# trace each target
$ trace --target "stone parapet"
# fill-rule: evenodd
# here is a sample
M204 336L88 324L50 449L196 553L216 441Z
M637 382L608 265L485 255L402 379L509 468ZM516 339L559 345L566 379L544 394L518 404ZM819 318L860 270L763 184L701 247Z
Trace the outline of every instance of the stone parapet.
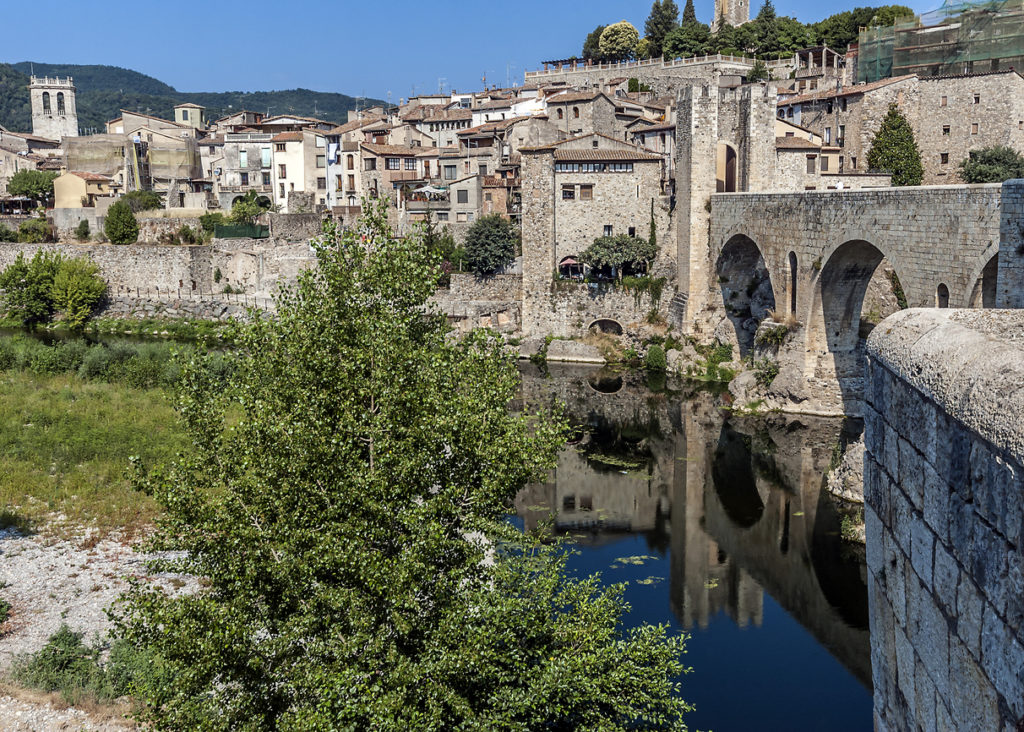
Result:
M1024 718L1024 555L1021 551L1024 506L1024 311L972 310L904 310L884 320L869 337L865 390L865 516L876 729L1017 729Z

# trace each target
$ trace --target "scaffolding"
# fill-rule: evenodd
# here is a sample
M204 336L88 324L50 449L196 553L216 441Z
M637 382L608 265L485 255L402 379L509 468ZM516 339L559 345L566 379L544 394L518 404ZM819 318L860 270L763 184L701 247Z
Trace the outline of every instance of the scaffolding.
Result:
M892 27L860 28L857 81L870 82L885 78L910 74L921 76L940 76L984 73L1009 69L1024 70L1024 0L946 0L940 8L922 15L897 19Z

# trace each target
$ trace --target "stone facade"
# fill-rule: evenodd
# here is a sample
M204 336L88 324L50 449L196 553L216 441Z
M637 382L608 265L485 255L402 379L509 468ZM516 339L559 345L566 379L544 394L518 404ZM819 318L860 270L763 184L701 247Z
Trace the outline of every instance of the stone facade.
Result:
M39 77L31 76L29 89L32 115L32 126L34 135L54 140L59 140L64 137L73 137L79 134L76 101L76 91L71 77L61 78Z
M890 317L869 337L865 421L865 517L874 696L875 727L879 730L928 729L1018 730L1024 720L1024 535L1024 434L1020 419L1024 355L1019 341L1024 319L1020 311L963 311L909 310Z

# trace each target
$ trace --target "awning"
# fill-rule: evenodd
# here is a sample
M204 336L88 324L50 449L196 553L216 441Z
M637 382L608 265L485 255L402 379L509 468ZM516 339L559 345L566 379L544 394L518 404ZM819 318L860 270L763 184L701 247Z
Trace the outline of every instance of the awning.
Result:
M559 266L563 266L574 265L578 264L577 260L571 257L567 257L561 261Z
M439 188L428 184L414 190L414 192L435 194L446 193L448 189L444 188Z

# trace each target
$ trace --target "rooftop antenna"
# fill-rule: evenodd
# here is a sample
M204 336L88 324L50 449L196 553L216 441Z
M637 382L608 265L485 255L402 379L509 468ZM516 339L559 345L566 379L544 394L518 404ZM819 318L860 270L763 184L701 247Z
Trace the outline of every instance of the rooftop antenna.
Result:
M445 83L448 79L445 77L438 77L438 92L440 95L444 95L444 89Z

